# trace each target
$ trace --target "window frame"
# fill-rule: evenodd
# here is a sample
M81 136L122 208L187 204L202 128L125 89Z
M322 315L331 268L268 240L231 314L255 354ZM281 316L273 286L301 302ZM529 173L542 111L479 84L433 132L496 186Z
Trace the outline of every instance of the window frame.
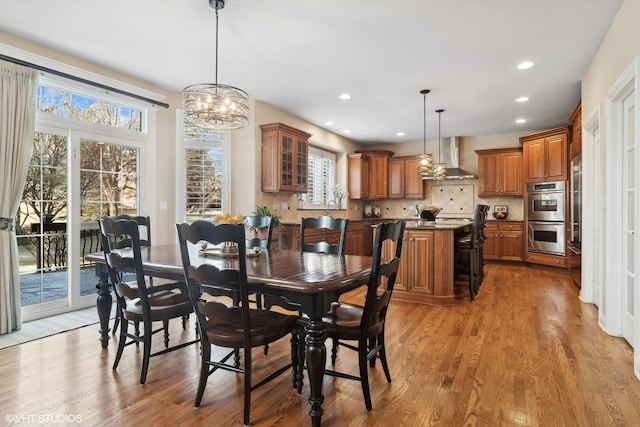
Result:
M308 191L302 195L302 209L326 209L329 202L334 201L333 190L338 183L337 170L337 165L338 159L337 153L309 144L308 161ZM332 180L330 179L324 195L325 200L320 203L309 203L309 195L312 190L312 182L315 175L311 169L317 163L311 161L311 156L316 156L322 159L327 159L333 162L333 175Z
M207 148L205 144L211 144L207 141L186 138L184 122L184 109L176 109L176 177L175 200L176 220L178 223L185 222L190 222L187 218L186 211L185 194L184 190L186 185L185 181L186 173L185 164L186 158L185 153L187 148ZM222 138L222 165L223 169L222 173L221 198L221 212L230 211L229 207L231 202L230 191L230 182L231 152L229 131L220 131ZM202 217L207 221L208 217Z

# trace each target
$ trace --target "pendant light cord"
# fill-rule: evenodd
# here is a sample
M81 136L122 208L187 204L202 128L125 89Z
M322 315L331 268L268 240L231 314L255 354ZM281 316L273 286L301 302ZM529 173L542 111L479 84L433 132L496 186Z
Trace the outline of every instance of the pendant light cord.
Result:
M215 59L215 83L217 89L218 82L218 78L217 80L218 74L218 37L219 19L218 8L215 8L216 19L216 23L215 40L216 41L215 46L215 52L216 50Z
M424 116L423 125L423 153L426 153L426 93L424 93L423 96L424 101L424 105L423 118Z

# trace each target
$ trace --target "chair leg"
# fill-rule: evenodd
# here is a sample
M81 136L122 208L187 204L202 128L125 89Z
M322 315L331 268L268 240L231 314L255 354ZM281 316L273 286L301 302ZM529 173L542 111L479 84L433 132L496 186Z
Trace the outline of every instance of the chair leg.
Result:
M189 321L189 315L186 315L182 317L182 324L183 330L186 330L188 321Z
M386 349L385 344L384 331L379 335L378 340L380 347L378 354L380 358L383 369L388 383L391 383L391 378L386 356Z
M304 374L305 358L306 335L303 327L298 332L299 336L298 343L298 361L297 384L297 394L300 395L302 391Z
M332 339L332 344L331 359L332 365L335 365L335 363L337 359L337 354L339 343L338 339L334 337Z
M362 387L363 394L367 411L371 411L372 407L369 385L368 376L368 369L367 358L366 343L359 343L359 348L358 355L359 363L360 379Z
M377 341L376 337L372 337L368 339L368 349L369 351L373 350L376 346L377 345ZM375 363L376 357L372 357L369 361L369 366L373 368L374 366L375 368Z
M120 321L119 315L116 315L114 321L113 329L112 330L112 334L114 334L115 335L119 325Z
M291 341L290 339L291 349L292 371L292 379L293 387L296 391L298 388L298 365L299 361L298 354L299 341L299 337L296 331L293 331L291 335Z
M208 363L210 360L211 350L211 346L201 340L202 343L201 348L202 359L201 362L201 369L199 383L196 398L194 405L195 407L199 407L201 403L203 395L206 385L209 374L209 367Z
M118 347L114 363L112 369L116 370L122 355L126 342L129 322L125 319L123 319L120 326L120 335L119 340ZM121 317L119 313L117 318Z
M151 346L152 328L151 322L143 322L143 328L144 332L143 339L143 361L141 375L140 380L140 384L145 384L149 366L151 350Z
M244 426L250 426L250 418L251 396L251 368L252 364L251 355L251 349L246 349L245 347L244 354L245 359L244 362Z
M165 348L168 348L169 346L169 323L168 319L165 319L161 322L163 322L164 336L164 342Z
M134 324L135 334L138 339L140 336L140 332L139 321L135 321ZM139 341L136 341L136 346L139 346Z
M470 299L472 302L475 298L475 287L474 283L475 271L474 265L475 267L475 262L473 253L470 250L469 255L469 265L468 278Z

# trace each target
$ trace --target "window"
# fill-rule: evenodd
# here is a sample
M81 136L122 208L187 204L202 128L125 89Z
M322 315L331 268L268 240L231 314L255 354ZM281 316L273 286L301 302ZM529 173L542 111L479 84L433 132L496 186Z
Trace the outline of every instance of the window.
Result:
M181 154L182 160L178 166L178 171L182 170L181 175L184 183L178 187L178 200L181 205L179 211L183 213L183 221L193 221L199 219L212 220L214 216L221 214L226 206L225 199L225 149L226 133L222 131L214 132L193 132L185 131L184 140Z
M94 95L87 95L80 93L77 88L72 92L61 85L45 81L45 84L39 84L37 92L37 111L62 117L71 118L94 123L141 132L142 132L142 110L121 105L107 100L100 99Z
M308 172L308 192L303 197L305 208L325 208L330 201L335 201L333 192L336 182L336 156L334 153L314 147L310 147L309 151Z

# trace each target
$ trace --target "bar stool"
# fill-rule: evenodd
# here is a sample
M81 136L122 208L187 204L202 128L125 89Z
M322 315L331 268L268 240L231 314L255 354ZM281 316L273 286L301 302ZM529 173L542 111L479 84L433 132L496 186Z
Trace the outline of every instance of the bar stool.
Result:
M467 275L468 279L470 300L474 300L479 288L484 275L482 246L485 240L484 229L489 208L489 205L476 205L473 222L471 229L471 233L466 234L456 239L455 244L455 249L456 257L459 261L456 265L456 272L460 272Z

